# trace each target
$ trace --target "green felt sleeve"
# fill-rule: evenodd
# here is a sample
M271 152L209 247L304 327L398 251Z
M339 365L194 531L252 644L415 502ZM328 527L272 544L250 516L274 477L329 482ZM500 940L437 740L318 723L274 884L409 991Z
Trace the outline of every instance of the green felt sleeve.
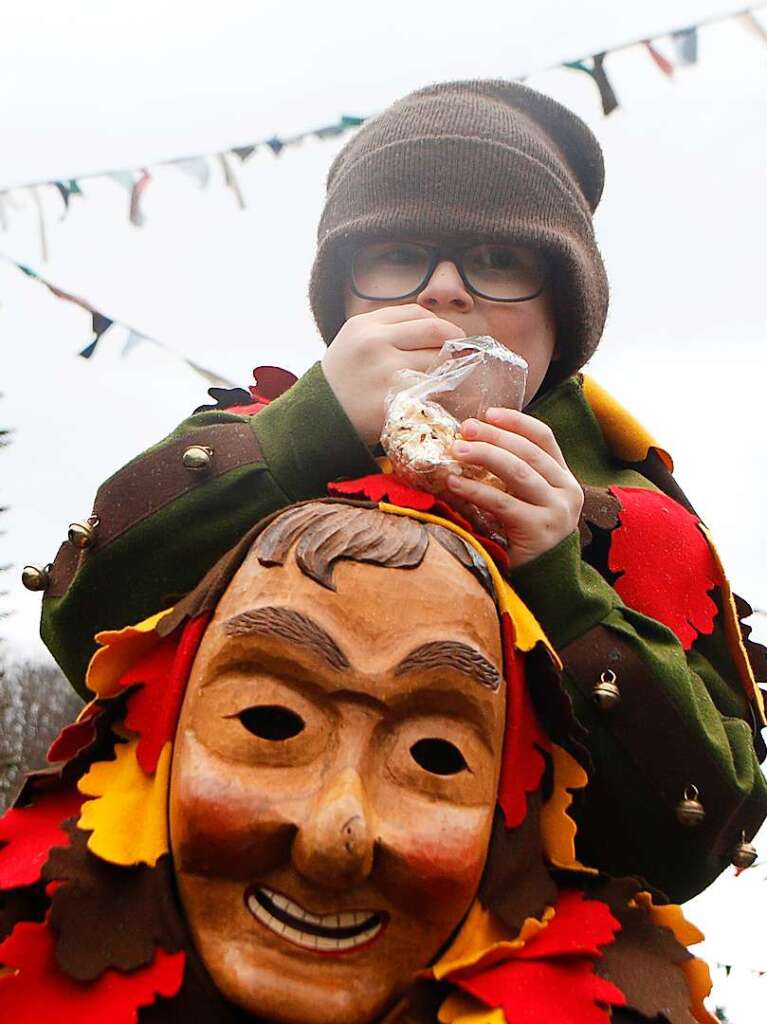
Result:
M547 553L511 574L511 583L536 616L561 655L565 668L564 680L576 714L588 733L587 744L593 763L590 786L575 806L581 857L614 875L639 874L679 903L705 888L728 864L743 830L750 839L767 813L767 786L756 757L746 701L737 680L723 677L729 663L722 654L723 642L717 634L705 639L706 652L719 651L716 668L696 645L686 653L672 631L656 621L626 607L610 584L582 559L576 533ZM706 813L703 823L691 829L679 823L675 810L689 785L695 785ZM591 692L603 672L614 671L622 699L611 712L601 711Z

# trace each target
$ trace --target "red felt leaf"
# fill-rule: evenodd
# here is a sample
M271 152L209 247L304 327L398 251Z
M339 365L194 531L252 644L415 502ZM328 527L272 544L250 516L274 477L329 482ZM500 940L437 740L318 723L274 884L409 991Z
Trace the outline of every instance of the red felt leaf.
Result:
M561 1024L609 1024L610 1016L607 1006L625 1006L626 998L620 989L595 974L592 961L579 957L553 961L530 961L510 960L473 978L457 980L457 984L489 1007L503 1009L506 1019L514 1024L541 1024L546 1021Z
M118 682L124 688L142 684L129 698L125 719L126 726L141 736L136 749L136 757L140 767L148 775L154 774L164 744L173 739L189 672L201 639L210 617L210 612L205 612L189 621L180 635L174 632L128 670Z
M451 975L449 979L492 1008L502 1007L507 1019L515 1024L538 1024L542 1021L556 1021L565 1024L605 1024L610 1018L606 1006L626 1004L625 996L618 987L594 974L594 960L601 955L601 947L611 944L621 926L604 902L585 899L581 891L563 890L557 902L554 917L521 948L505 950L505 960L486 968L468 968Z
M405 508L427 511L434 507L436 500L434 495L413 488L401 482L391 474L383 473L377 473L351 480L328 483L328 489L331 493L356 497L376 501L388 500L392 504Z
M265 408L268 403L259 401L245 405L239 405L227 407L225 411L228 413L239 415L255 415Z
M505 671L507 683L507 713L498 796L498 802L504 814L506 828L514 828L523 821L527 813L527 793L535 791L540 783L546 765L540 749L549 750L550 742L538 723L526 684L521 655L515 650L513 622L506 611L501 615L501 625Z
M699 634L712 633L717 607L708 592L721 582L711 549L699 526L699 519L666 495L645 489L610 487L611 491L621 503L620 525L612 531L608 563L610 570L621 574L615 584L615 589L626 605L662 623L674 632L687 651Z
M8 810L0 819L0 891L35 884L39 879L42 868L52 847L67 847L70 839L61 827L62 823L73 817L79 817L80 809L85 798L74 789L62 788L44 791L32 804Z
M94 719L102 712L103 708L96 701L85 708L81 717L78 721L64 727L48 749L47 760L52 763L68 761L74 757L92 741L96 734Z
M177 994L182 982L185 959L185 953L169 954L158 948L152 962L143 968L125 974L112 968L103 972L95 982L77 982L61 971L55 960L55 935L46 923L38 924L21 922L0 947L0 962L18 972L0 977L0 1002L4 1018L16 1024L39 1024L45 1020L61 1024L136 1024L139 1008L153 1003L158 996L169 998Z
M538 959L563 956L576 956L597 957L601 955L601 947L614 943L616 933L621 930L621 924L612 914L608 905L602 901L585 898L583 892L576 890L562 890L557 901L553 919L514 955L520 959Z
M278 397L295 384L298 379L293 373L282 368L274 366L258 366L253 371L255 385L250 386L249 390L254 399L265 404Z

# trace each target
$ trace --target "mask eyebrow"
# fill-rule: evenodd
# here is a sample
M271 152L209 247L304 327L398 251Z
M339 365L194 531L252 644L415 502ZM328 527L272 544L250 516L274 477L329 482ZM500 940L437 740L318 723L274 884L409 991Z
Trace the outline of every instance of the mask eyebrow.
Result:
M421 645L410 653L400 662L395 671L397 676L419 669L441 667L451 668L477 680L483 687L495 691L500 687L501 676L497 669L482 655L469 645L455 641L435 641Z
M240 613L227 620L222 626L228 636L243 636L254 634L269 637L278 637L311 650L317 654L333 668L339 670L344 670L350 667L348 659L330 635L314 620L300 612L288 608L276 606L270 606Z

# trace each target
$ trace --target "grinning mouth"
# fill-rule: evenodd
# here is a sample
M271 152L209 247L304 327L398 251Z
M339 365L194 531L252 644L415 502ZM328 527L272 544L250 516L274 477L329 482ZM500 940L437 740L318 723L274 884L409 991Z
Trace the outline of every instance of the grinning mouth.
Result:
M377 912L352 910L316 916L280 893L261 887L252 887L246 893L246 906L256 919L267 928L292 943L308 950L330 953L351 951L369 943L381 932L385 923L385 915Z

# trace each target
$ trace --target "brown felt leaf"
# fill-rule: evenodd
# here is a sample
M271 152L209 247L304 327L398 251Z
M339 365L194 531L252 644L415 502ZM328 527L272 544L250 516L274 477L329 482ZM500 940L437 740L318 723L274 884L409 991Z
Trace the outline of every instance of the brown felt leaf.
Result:
M737 594L733 594L738 619L744 645L756 680L763 683L767 682L767 647L749 638L752 632L752 625L741 621L753 614L753 609L749 603Z
M540 918L546 906L556 903L558 888L543 859L540 836L540 792L527 795L528 812L522 823L514 829L506 829L502 812L496 809L487 858L478 894L481 904L492 912L516 935L527 917Z
M87 848L89 834L72 825L67 827L71 840L71 846L54 850L45 865L43 875L46 880L60 882L52 898L50 921L58 934L56 957L60 967L71 977L80 981L92 981L110 967L127 972L151 962L159 944L166 953L174 953L184 946L184 931L175 902L170 861L168 856L162 856L153 869L144 865L133 868L118 867L96 857Z
M614 943L604 948L602 957L596 967L597 973L617 985L626 995L627 1007L652 1020L661 1017L670 1024L696 1024L691 1008L691 997L685 976L679 965L693 956L668 929L653 924L644 908L629 905L641 887L634 878L603 880L590 888L587 896L608 903L611 912L620 922L622 927Z
M580 535L582 548L588 547L594 538L590 526L595 526L603 530L612 530L618 525L621 506L617 498L607 489L583 485L584 497L584 502L578 526Z

